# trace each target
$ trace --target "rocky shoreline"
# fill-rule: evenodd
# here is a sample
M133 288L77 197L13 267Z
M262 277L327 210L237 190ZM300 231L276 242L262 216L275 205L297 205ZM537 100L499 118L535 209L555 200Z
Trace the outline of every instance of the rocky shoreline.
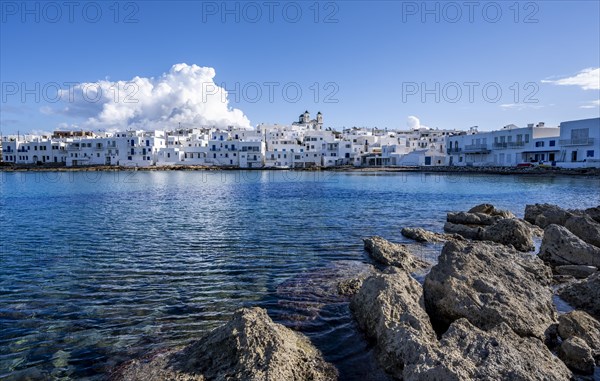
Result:
M449 212L443 234L430 232L418 227L405 227L400 234L419 243L398 245L378 236L364 238L364 247L377 268L339 281L338 292L350 297L350 309L360 329L373 345L378 363L393 380L592 380L600 374L600 243L600 206L584 210L566 210L554 205L543 204L527 205L524 220L486 203L464 212ZM271 320L265 310L259 308L239 309L230 322L204 335L196 342L186 347L127 362L111 373L112 380L338 380L338 372L304 336ZM414 254L415 247L433 242L445 242L436 264L428 263ZM575 309L560 315L553 300L558 296ZM534 251L536 237L542 237L539 252ZM425 274L422 283L417 280L416 273Z
M317 171L340 172L387 172L391 173L398 172L437 173L496 175L525 175L548 176L577 176L600 177L600 168L577 168L571 169L552 167L470 167L444 166L378 167L365 167L343 166L339 167L283 168L245 168L221 166L189 165L176 165L141 167L109 166L104 165L69 167L58 165L20 165L0 163L0 172L85 172L108 171L208 171L231 170L266 171L283 171L287 170L312 172Z

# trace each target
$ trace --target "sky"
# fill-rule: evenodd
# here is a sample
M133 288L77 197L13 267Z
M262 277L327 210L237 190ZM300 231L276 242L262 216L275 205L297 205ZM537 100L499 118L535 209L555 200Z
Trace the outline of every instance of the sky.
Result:
M600 117L600 1L456 1L290 1L179 1L22 2L1 0L0 5L0 127L3 134L69 129L166 129L204 125L251 127L261 123L290 124L305 110L324 113L325 126L340 129L354 126L399 129L421 125L436 128L494 130L509 124L523 125L542 122L555 127L562 121Z

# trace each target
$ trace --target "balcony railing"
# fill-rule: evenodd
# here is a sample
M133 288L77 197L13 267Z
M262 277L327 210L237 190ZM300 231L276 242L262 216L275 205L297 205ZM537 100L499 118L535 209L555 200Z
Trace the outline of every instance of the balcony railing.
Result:
M524 147L526 143L527 142L522 141L519 141L515 142L504 142L494 143L493 146L494 149L519 148Z
M560 140L560 145L563 146L567 146L586 145L590 145L594 144L594 138L582 138L578 139L574 139Z
M447 150L447 154L451 154L458 153L462 152L462 148L458 148L458 147L456 148L448 148Z
M473 144L471 145L466 145L464 149L465 152L473 152L471 153L480 152L488 152L489 150L487 146L487 144Z

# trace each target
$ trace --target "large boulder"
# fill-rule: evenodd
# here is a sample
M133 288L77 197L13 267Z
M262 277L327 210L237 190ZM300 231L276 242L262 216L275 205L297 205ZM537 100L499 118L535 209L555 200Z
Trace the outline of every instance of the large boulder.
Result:
M425 306L432 319L442 330L456 320L466 318L474 325L485 330L492 329L503 322L521 336L532 336L542 339L546 339L546 331L556 322L557 314L552 300L553 294L550 285L552 278L551 270L538 258L527 257L509 247L489 242L450 242L446 243L438 260L438 264L433 266L424 283Z
M595 221L590 217L586 215L581 216L574 216L568 219L565 223L565 227L578 237L584 241L599 248L600 248L600 224Z
M429 231L422 228L416 227L406 227L401 230L401 233L404 237L415 240L415 241L424 243L429 242L444 242L448 240L457 239L462 239L462 237L458 235L441 234Z
M591 375L594 373L595 365L595 361L593 357L591 348L581 339L577 337L572 337L562 342L558 350L558 356L569 368L578 373L587 375Z
M600 223L600 205L595 207L589 208L584 211L586 215L587 215L595 221L599 223Z
M461 236L467 239L479 240L482 239L484 228L480 226L470 226L461 224L457 224L450 222L446 222L444 225L444 231L449 234L453 234Z
M454 224L471 225L491 225L495 223L503 217L498 216L494 216L484 213L455 212L448 212L447 215L447 221Z
M554 268L555 273L562 276L568 276L573 277L577 279L584 279L596 272L597 268L593 266L579 265L561 265Z
M215 380L252 380L256 381L305 380L337 380L337 372L333 365L325 362L321 354L306 337L272 321L264 310L259 308L237 310L231 321L207 334L198 341L181 350L165 353L143 360L137 360L130 362L117 371L112 378L118 380L158 381L163 380L192 381Z
M598 319L600 319L600 273L598 271L586 279L568 284L558 291L558 295L572 306L578 309L583 310Z
M539 257L553 266L570 265L582 265L600 267L600 249L583 241L565 227L553 224L545 229L544 235L540 249Z
M524 219L529 222L543 228L551 224L563 225L574 214L553 204L535 204L533 205L526 205Z
M387 266L394 266L405 270L411 272L428 267L429 263L414 256L406 245L392 243L381 237L374 236L363 240L365 249L375 261Z
M527 224L515 218L500 220L493 225L485 229L482 235L482 239L499 243L506 245L511 245L519 251L531 251L535 249L533 238L533 233Z
M423 305L422 286L405 271L400 270L395 273L374 275L366 279L358 293L352 298L350 307L360 327L368 337L376 341L377 357L380 364L386 371L397 378L401 378L406 365L421 362L428 358L435 356L434 352L437 345L437 338Z
M595 358L600 359L600 322L584 311L575 310L560 316L559 319L558 332L562 339L565 340L573 337L577 337L583 340L591 349Z
M454 380L520 380L524 381L545 380L571 380L571 373L563 363L551 353L541 341L535 338L517 336L504 322L488 332L481 330L469 323L467 319L462 318L452 323L448 330L441 338L440 346L443 352L437 359L430 359L405 370L405 381Z
M467 213L482 213L487 214L493 216L498 216L502 218L515 218L516 216L511 212L507 210L501 210L496 208L490 204L480 204L470 209Z

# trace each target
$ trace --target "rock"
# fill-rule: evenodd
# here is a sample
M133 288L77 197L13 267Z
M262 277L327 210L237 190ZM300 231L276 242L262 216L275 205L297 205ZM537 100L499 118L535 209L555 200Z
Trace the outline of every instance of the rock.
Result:
M473 227L465 225L459 224L455 224L450 222L446 222L444 226L444 230L446 233L459 235L467 239L480 240L483 235L484 228L480 227Z
M533 234L530 228L524 223L517 219L507 219L509 218L501 220L484 230L482 235L482 239L499 243L506 245L511 245L519 251L533 251L535 248L533 240Z
M539 257L553 266L570 265L582 265L600 267L600 249L583 241L563 226L553 224L546 227L540 250Z
M487 214L493 216L498 216L502 218L515 218L516 216L511 212L507 210L502 210L496 209L493 205L489 204L480 204L470 209L467 213L482 213Z
M594 373L595 363L590 347L581 339L577 337L572 337L564 341L563 341L558 350L558 356L569 368L578 373L587 375L591 375Z
M401 234L405 237L414 240L418 242L444 242L448 240L455 239L462 239L462 237L458 235L454 235L442 234L429 231L422 228L405 227L401 230Z
M593 220L591 217L585 215L583 216L574 216L568 219L565 223L565 227L582 240L589 244L593 245L600 248L600 224Z
M563 363L551 353L541 341L535 338L523 338L518 336L504 323L487 332L477 328L463 318L453 322L448 330L441 338L440 347L444 350L438 359L431 360L415 365L413 369L406 369L404 380L517 380L529 381L540 380L571 380L571 373Z
M544 231L544 229L527 221L523 219L518 219L522 222L528 226L532 233L534 237L543 237Z
M377 358L382 368L395 377L401 378L404 367L408 364L413 364L435 355L433 351L437 346L437 338L423 305L422 286L405 271L400 270L395 273L374 275L366 279L358 293L352 298L350 307L361 329L365 331L366 335L376 341Z
M257 381L302 380L337 380L337 371L333 366L324 361L321 354L306 337L272 321L264 309L253 308L237 310L231 321L207 334L198 341L178 351L163 353L148 359L129 362L113 375L113 380L157 380L197 381L204 380L253 380Z
M442 330L454 321L464 317L480 329L491 330L503 321L520 336L533 336L544 340L548 328L556 322L557 314L552 300L553 294L550 286L553 277L550 270L539 258L527 258L509 247L489 242L449 242L444 246L437 265L433 266L424 283L424 296L426 308L434 323Z
M502 218L498 216L493 216L483 213L452 212L448 212L447 215L447 221L454 224L471 225L492 225Z
M597 268L593 266L577 265L564 265L555 267L555 272L559 275L567 276L571 276L578 279L582 279L586 278L596 272Z
M583 310L598 319L600 319L600 272L597 272L586 279L569 284L559 290L558 295L569 304L577 309Z
M544 228L551 224L563 225L573 214L555 205L547 204L536 204L532 205L526 205L524 219L529 222Z
M406 245L392 243L381 237L374 236L363 240L365 249L375 261L385 265L398 267L410 272L428 267L429 263L416 257L411 253Z
M584 212L587 215L595 221L599 223L600 223L600 205L598 206L586 209Z
M565 340L573 337L577 337L583 340L591 348L593 356L598 359L600 359L600 323L590 315L583 311L575 310L560 316L559 319L558 332L562 339Z
M361 287L364 280L364 277L358 277L356 278L346 279L339 282L337 288L338 286L338 292L340 295L351 296L357 293Z

